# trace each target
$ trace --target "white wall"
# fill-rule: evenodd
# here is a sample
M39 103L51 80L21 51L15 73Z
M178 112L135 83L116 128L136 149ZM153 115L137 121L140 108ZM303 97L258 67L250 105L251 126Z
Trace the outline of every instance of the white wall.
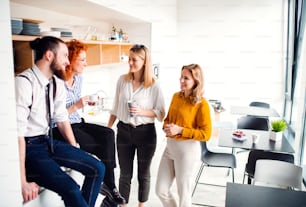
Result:
M0 3L0 25L1 29L0 38L0 55L1 59L0 64L1 71L0 80L0 92L1 96L0 119L0 129L1 133L0 144L0 195L1 200L0 205L2 207L14 206L15 207L21 206L22 202L21 193L20 181L18 147L16 127L16 118L14 84L14 72L12 53L11 31L10 26L10 19L9 0L2 0Z
M99 3L148 21L152 23L152 59L161 64L161 81L166 98L170 99L173 93L179 89L178 80L181 66L190 63L198 63L203 67L205 75L205 89L207 98L220 99L228 109L231 104L247 104L251 101L256 100L268 102L281 113L283 104L284 56L285 43L284 45L286 16L284 16L285 9L282 1L276 0L259 1L247 0L219 0L215 1L207 0L193 0L187 1L183 0L153 1L145 1L120 0L111 2L104 0L93 0Z
M227 109L231 103L245 105L254 100L261 100L269 103L280 112L282 108L283 92L284 51L286 47L283 41L284 24L285 20L283 16L284 9L281 1L277 0L258 1L248 0L236 0L232 1L220 0L216 1L204 0L199 1L195 0L187 1L179 0L178 17L179 21L178 25L179 59L182 64L192 62L198 63L204 68L205 74L205 86L206 96L213 99L219 99L226 104Z

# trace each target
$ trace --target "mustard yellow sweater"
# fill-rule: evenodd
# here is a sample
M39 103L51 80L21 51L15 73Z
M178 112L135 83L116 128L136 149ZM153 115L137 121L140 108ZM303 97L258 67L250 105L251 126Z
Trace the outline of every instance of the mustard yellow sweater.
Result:
M212 123L211 121L209 104L203 97L200 103L194 104L191 103L190 98L185 98L183 94L178 92L173 95L171 103L169 108L168 113L163 125L164 126L167 124L173 123L179 126L183 127L182 134L176 135L171 137L180 140L193 139L200 141L207 141L210 139L212 131Z

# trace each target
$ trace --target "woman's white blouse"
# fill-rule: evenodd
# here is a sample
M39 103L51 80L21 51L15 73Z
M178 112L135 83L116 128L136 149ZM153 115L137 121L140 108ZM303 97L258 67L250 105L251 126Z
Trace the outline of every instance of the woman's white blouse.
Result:
M163 94L159 85L157 82L149 88L145 88L142 84L137 90L133 92L132 81L125 81L124 76L126 75L122 75L118 80L113 108L111 114L116 115L117 119L125 123L129 123L135 125L135 126L143 124L154 123L154 118L142 116L136 116L130 117L127 102L130 100L134 100L142 109L153 110L156 116L159 121L163 121L165 114L165 104Z

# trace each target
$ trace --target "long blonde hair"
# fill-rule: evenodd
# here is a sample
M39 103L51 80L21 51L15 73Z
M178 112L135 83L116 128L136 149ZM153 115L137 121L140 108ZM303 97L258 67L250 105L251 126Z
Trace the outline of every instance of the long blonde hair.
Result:
M191 65L186 65L182 67L182 70L186 69L191 73L193 78L195 82L195 84L192 91L191 98L191 102L194 104L199 103L203 97L204 92L203 89L204 82L203 78L203 73L201 67L197 64L189 64Z
M143 45L137 44L136 45L132 45L134 46L130 49L130 52L133 52L144 60L144 66L142 77L143 86L146 88L150 87L155 83L156 79L153 73L152 63L151 62L151 57L148 48ZM128 72L125 77L125 81L129 81L133 79L133 73L129 72Z

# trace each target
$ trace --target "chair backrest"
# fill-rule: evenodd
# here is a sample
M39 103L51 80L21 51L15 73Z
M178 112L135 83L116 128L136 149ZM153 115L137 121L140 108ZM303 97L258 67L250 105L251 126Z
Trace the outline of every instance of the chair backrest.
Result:
M253 177L254 175L255 170L256 166L256 161L259 160L265 159L274 160L278 160L290 163L294 163L294 156L291 154L280 153L267 151L255 150L253 150L249 152L248 159L246 166L246 172Z
M269 120L268 118L252 116L242 116L244 117L240 117L237 121L237 128L240 129L245 129L260 130L264 130L268 131L269 129Z
M250 103L249 106L254 106L258 107L265 108L269 109L270 108L270 104L263 102L254 101ZM246 115L248 116L261 117L269 119L268 118L270 117L266 116L251 115Z
M209 151L207 147L207 143L205 141L201 141L200 143L201 147L201 153L202 159L205 155L205 154L209 153Z
M302 177L302 168L299 166L287 162L276 160L258 160L257 159L253 185L261 185L274 187L296 189L301 189Z
M255 106L265 108L270 108L270 104L263 102L253 101L255 102L252 102L248 105L251 106Z

